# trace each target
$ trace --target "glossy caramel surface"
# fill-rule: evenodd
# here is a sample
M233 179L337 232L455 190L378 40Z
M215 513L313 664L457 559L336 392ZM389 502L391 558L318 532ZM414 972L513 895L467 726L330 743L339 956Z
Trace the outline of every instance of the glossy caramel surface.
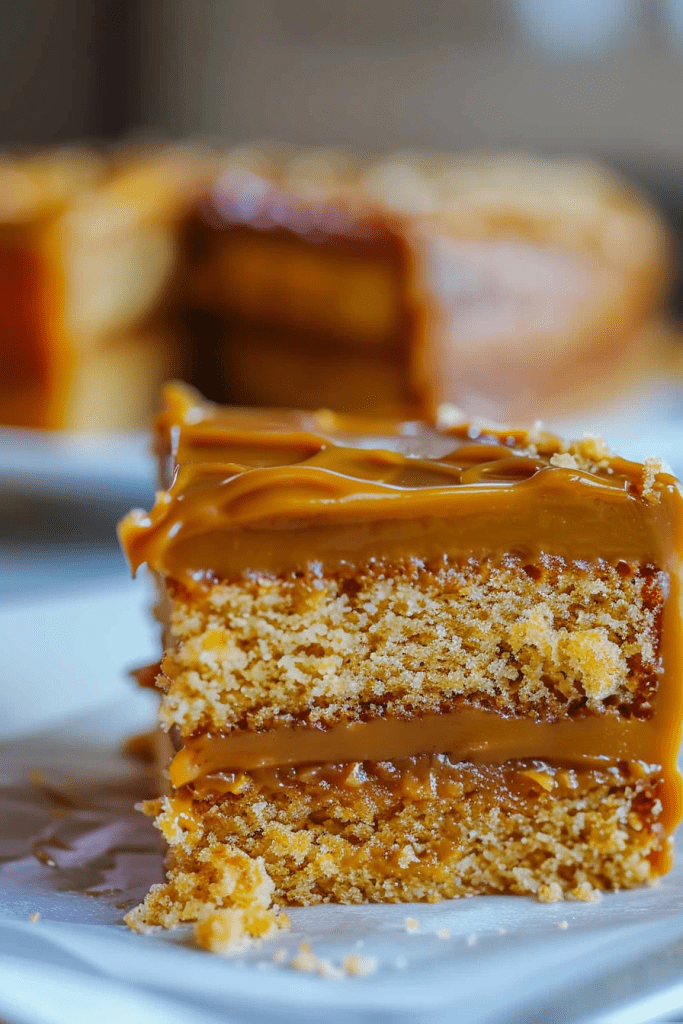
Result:
M553 436L457 422L453 425L335 415L326 411L310 413L223 409L202 402L192 390L175 384L166 390L166 406L157 423L157 449L162 465L162 490L151 512L134 511L121 523L120 538L133 570L146 562L153 570L189 582L203 578L237 578L244 572L296 573L316 563L328 566L379 559L500 556L509 553L532 560L545 551L569 559L651 562L668 569L674 549L682 496L673 477L615 457L592 441L567 446Z

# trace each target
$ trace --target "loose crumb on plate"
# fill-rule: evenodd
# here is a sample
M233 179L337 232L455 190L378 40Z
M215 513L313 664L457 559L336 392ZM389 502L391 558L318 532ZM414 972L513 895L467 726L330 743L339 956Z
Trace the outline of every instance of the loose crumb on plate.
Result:
M290 963L290 966L297 970L308 973L314 973L326 978L339 979L344 976L344 972L338 968L335 968L329 960L319 957L313 953L309 943L302 942L297 953Z
M41 917L41 913L39 912L34 912L30 914L29 915L29 920L33 923L35 923L39 921Z
M567 920L563 920L558 923L557 927L562 930L566 930L568 927L568 922Z
M404 922L405 926L405 930L410 933L414 933L419 929L420 925L420 921L416 918L410 917L406 917Z
M347 975L354 976L366 976L376 972L377 968L377 961L374 957L362 956L355 954L350 954L345 956L342 962L342 968Z
M362 977L376 972L378 965L377 960L373 957L364 956L354 953L348 954L343 958L341 967L337 967L329 960L316 955L308 942L301 942L298 951L288 965L297 970L308 973L313 973L325 978L338 980L348 976ZM286 961L286 953L284 949L277 951L273 959L280 964Z
M285 915L263 907L256 906L245 908L230 907L217 909L201 918L194 926L194 935L197 942L203 948L220 955L229 955L243 951L255 942L272 936L281 928L289 928L289 920Z
M478 940L476 934L470 934L466 940L468 946L472 946L476 945Z
M451 937L451 933L450 929L442 928L437 931L437 937L441 939L448 939Z

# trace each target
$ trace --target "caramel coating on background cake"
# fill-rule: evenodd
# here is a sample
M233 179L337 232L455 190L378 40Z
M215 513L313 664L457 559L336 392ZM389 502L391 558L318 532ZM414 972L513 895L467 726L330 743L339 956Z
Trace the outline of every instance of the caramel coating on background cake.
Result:
M226 314L223 346L234 400L242 403L299 406L322 404L348 410L418 401L433 412L441 401L458 401L474 414L521 417L571 381L574 391L594 387L608 352L612 376L643 343L641 331L665 291L670 273L669 241L652 210L627 186L597 166L583 161L556 162L518 154L435 155L408 153L369 159L335 151L291 152L281 148L241 148L226 156L221 173L193 229L195 302ZM363 383L369 377L382 385L373 399Z

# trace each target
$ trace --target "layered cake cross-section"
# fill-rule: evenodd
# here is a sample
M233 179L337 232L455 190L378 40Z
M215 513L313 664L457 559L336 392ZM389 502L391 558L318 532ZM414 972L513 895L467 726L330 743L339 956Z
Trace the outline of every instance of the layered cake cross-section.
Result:
M439 423L384 421L331 414L257 411L214 407L185 387L172 385L155 430L163 484L151 512L132 511L119 530L132 569L146 563L158 581L164 652L159 667L146 673L159 690L167 793L147 805L168 843L167 879L129 919L136 926L193 921L222 906L246 907L266 893L282 904L306 905L324 902L429 901L481 893L521 893L549 900L650 883L670 867L672 833L682 814L681 781L676 765L681 729L681 490L654 459L640 465L614 456L595 438L567 445L551 435L462 422L452 414Z

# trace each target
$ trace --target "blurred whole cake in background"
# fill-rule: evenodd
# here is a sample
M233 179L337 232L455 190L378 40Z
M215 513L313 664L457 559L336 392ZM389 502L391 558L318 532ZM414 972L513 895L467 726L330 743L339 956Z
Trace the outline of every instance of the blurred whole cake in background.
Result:
M387 411L408 405L432 410L443 402L457 403L470 414L521 421L572 407L626 377L655 343L671 265L668 233L653 208L622 181L593 163L501 155L461 157L398 155L364 161L339 152L261 147L219 151L181 146L129 147L102 152L66 150L5 159L0 166L0 289L0 421L22 427L104 430L140 428L154 407L161 382L172 374L195 384L212 398L237 404Z

